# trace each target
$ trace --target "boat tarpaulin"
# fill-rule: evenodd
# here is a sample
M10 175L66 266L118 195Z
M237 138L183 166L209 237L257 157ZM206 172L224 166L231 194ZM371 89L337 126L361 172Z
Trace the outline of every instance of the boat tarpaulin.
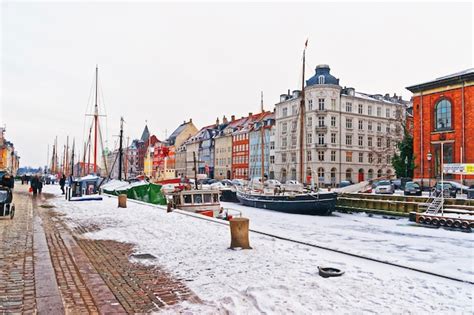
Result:
M140 182L129 185L123 186L125 185L111 185L111 187L104 186L103 189L104 193L114 195L126 194L128 198L141 201L148 203L162 205L166 205L166 199L162 191L162 186L160 185L144 182Z

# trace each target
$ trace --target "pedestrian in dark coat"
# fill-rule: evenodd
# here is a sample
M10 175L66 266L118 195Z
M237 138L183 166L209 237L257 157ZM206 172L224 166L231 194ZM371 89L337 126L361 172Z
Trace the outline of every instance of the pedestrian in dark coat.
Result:
M41 177L42 178L38 178L37 189L38 189L38 193L40 194L42 193L43 183L43 178Z
M37 175L35 176L33 176L30 180L30 186L32 190L33 194L33 196L35 196L37 195L39 179Z
M59 181L60 187L62 191L63 196L65 193L64 187L66 182L66 176L63 174L60 179Z

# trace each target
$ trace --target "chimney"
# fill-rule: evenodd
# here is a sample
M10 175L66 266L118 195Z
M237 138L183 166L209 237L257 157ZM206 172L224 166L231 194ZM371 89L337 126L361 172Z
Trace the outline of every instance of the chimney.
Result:
M251 112L249 112L248 116L251 117L253 113Z
M231 122L234 122L235 120L235 115L231 115Z
M287 95L290 96L291 96L290 91L290 89L288 89Z
M226 124L228 123L228 120L224 114L223 119L223 123Z
M216 119L216 125L219 125L220 122L218 116Z
M192 118L190 118L189 121L189 123L192 123Z

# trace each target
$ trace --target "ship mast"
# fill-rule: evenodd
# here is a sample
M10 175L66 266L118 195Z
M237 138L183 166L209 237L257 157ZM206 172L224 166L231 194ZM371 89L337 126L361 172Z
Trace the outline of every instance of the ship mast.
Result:
M261 93L261 111L262 115L261 119L262 123L260 130L261 130L261 175L262 188L263 188L264 180L264 173L265 175L264 168L265 163L264 161L265 157L264 152L264 117L263 98L263 90Z
M303 52L302 78L302 88L301 92L300 111L300 133L299 137L300 151L300 171L299 169L301 183L304 183L304 134L305 128L304 130L305 120L305 53L307 46L308 40L306 40L305 45Z
M97 151L98 131L98 65L96 65L96 76L95 95L95 99L94 120L94 130L95 128L94 135L94 172L96 175L97 171Z
M120 124L120 129L119 148L119 157L118 176L118 180L122 181L122 166L123 148L123 121L124 123L123 117L121 117Z

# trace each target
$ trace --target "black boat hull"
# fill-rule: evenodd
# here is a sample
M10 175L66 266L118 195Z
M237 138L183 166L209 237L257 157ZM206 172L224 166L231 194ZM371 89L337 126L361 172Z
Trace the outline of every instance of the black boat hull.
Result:
M297 214L316 215L330 215L334 210L336 205L337 195L336 193L304 194L292 196L284 195L260 195L244 193L245 192L237 192L237 197L242 204L248 206L252 207L272 210L281 212Z
M237 197L236 192L235 190L227 189L221 189L221 194L220 201L227 202L239 203L240 202L238 198Z

